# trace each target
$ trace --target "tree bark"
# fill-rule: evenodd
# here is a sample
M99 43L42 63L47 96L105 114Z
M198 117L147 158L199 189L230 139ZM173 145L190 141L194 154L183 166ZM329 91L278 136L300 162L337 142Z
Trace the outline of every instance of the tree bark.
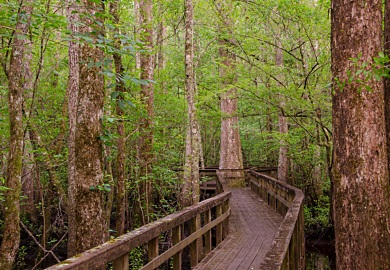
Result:
M102 155L103 151L102 142L99 138L102 132L101 119L103 115L104 92L104 79L101 66L95 64L104 60L103 50L86 43L81 45L80 63L80 75L75 137L75 160L76 164L75 171L75 195L73 195L75 200L75 236L76 240L75 251L79 253L102 243L108 238L108 227L104 218L104 196L98 187L103 184L103 173L102 169L103 159ZM79 31L85 35L89 35L95 42L96 37L98 34L95 29L100 29L90 18L82 16L83 25ZM88 0L82 0L83 11L94 16L100 9L100 5ZM92 62L94 66L87 65Z
M188 121L186 143L185 163L183 177L182 200L182 206L186 207L199 202L199 159L200 153L199 126L197 120L197 116L195 104L195 87L194 64L193 28L193 5L192 0L185 0L185 12L186 16L185 21L185 74L186 72L185 83L186 94L188 109Z
M23 146L23 116L22 112L23 108L23 90L25 77L23 72L25 48L24 47L25 43L22 37L27 35L29 30L31 14L33 9L33 1L27 0L21 7L19 12L12 43L12 49L8 76L9 82L9 94L8 99L10 126L10 137L9 144L8 163L6 179L6 185L8 189L6 193L4 217L4 234L0 248L0 268L6 270L12 268L19 245L20 237L20 203L22 166Z
M385 107L386 131L387 137L387 153L388 157L389 173L390 171L390 78L384 78L384 87L385 95L384 93ZM386 55L390 57L390 1L386 0L385 5L384 29L384 50L386 54Z
M378 0L364 2L333 0L332 5L332 35L331 39L333 83L334 85L333 106L334 164L333 171L336 249L337 269L390 269L390 239L389 226L390 222L389 203L389 181L384 110L384 94L383 83L372 79L368 81L363 85L355 79L349 81L352 73L362 80L364 74L356 75L357 70L361 68L363 62L369 63L369 69L374 57L381 51L382 21L382 1ZM351 58L358 59L358 65L352 65ZM367 91L365 86L369 86L372 91Z
M288 125L287 118L284 114L285 101L283 96L279 94L279 99L280 111L278 116L279 128L279 132L281 137L280 142L279 152L278 165L278 180L285 182L287 182L288 178L289 165L288 154L288 146L285 138L288 133ZM280 50L281 44L278 40L277 43L279 47L276 48L276 52L275 63L277 67L283 67L283 53L281 49Z
M28 214L32 222L36 223L38 217L35 205L34 192L34 183L36 179L36 166L34 163L34 155L32 152L32 145L28 142L30 142L30 138L28 133L24 133L24 142L22 171L22 194L27 197L27 201L21 207L22 213ZM31 68L31 62L33 57L32 44L31 39L25 39L24 42L24 61L23 70L24 74L23 93L23 100L28 100L32 99L34 89L34 83L33 76ZM31 120L28 118L32 116L27 116L28 122Z
M153 83L149 81L154 79L154 59L152 50L153 46L153 0L139 0L139 10L141 26L140 33L141 39L144 43L144 49L147 51L140 56L141 80L148 80L148 82L141 85L141 100L144 107L146 116L142 117L140 120L140 134L138 142L138 159L140 167L140 177L141 181L140 192L140 207L142 207L144 211L139 218L142 224L145 224L149 222L150 214L153 210L152 181L151 177L153 156L153 124L154 112L153 108L154 104L154 90Z
M219 56L222 64L220 68L220 76L223 80L222 85L224 89L221 95L221 112L222 116L221 123L221 135L220 158L219 169L243 169L243 161L240 136L239 132L238 109L238 95L237 90L233 85L236 79L235 70L235 57L233 53L229 52L227 48L228 44L224 40L220 40ZM242 173L240 171L239 174L243 177Z
M116 235L119 236L124 234L125 226L125 197L126 193L125 182L125 176L126 168L125 170L126 160L126 146L125 127L123 119L123 112L118 105L116 108L117 118L118 123L117 124L118 139L117 144L117 181L116 186L117 190L116 194ZM115 52L113 55L116 77L117 77L117 83L115 89L116 92L121 93L125 93L125 87L123 81L118 78L122 76L124 71L122 63L122 58L119 53ZM114 19L114 23L118 25L119 23L119 16L118 12L119 8L119 1L113 1L110 5L110 12ZM120 39L116 37L114 45L116 49L120 49ZM115 33L119 35L119 31L117 28ZM123 99L122 95L117 97L120 99Z
M222 83L220 109L221 107L221 136L219 169L221 170L220 176L232 178L236 179L234 184L243 185L244 176L243 171L239 171L243 168L243 160L239 130L238 109L238 93L234 85L237 79L236 70L236 57L230 46L237 42L232 38L233 34L231 31L233 23L228 16L229 12L233 8L230 3L222 1L216 1L215 6L221 19L221 23L219 26L219 31L221 36L219 39L219 50L218 52L221 64L219 68L219 72ZM225 37L229 34L229 38Z
M76 129L77 107L80 76L79 66L80 58L80 48L76 40L69 41L68 58L69 59L68 64L69 70L67 90L68 107L67 111L68 115L69 132L68 139L68 194L69 206L67 215L68 217L68 245L67 249L69 257L76 255L76 222L75 218L76 192L76 158L75 154L76 148L75 146L76 142ZM72 36L79 33L79 12L76 8L76 0L67 0L67 16L69 23L68 28L70 31Z

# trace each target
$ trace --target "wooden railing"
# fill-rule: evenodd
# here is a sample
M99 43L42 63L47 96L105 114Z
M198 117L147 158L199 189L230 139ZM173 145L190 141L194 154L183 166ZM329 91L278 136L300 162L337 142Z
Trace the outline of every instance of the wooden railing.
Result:
M305 269L305 252L304 229L304 220L303 205L304 195L302 191L266 175L252 171L248 171L249 185L253 191L259 195L267 204L284 216L284 218L272 245L271 249L267 252L265 261L260 268L265 270L270 269L291 269L296 270L301 269Z
M138 247L147 244L149 262L141 269L155 269L168 260L172 260L173 269L178 270L182 269L182 252L185 247L189 246L189 254L191 267L196 266L202 257L210 253L213 247L211 230L215 227L215 238L217 246L226 237L229 231L229 221L230 211L229 200L231 196L231 192L223 192L223 193L180 211L167 216L98 246L64 261L47 269L81 269L85 270L96 269L105 269L107 263L112 262L115 270L129 269L129 252ZM167 250L160 254L159 247L159 238L161 234L168 232L172 234L172 246ZM184 238L183 230L185 223L189 228L189 235Z

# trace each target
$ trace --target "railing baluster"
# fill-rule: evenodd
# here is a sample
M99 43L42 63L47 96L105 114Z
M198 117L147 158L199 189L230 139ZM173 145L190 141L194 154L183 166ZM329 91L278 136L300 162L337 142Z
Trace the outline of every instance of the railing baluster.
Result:
M212 230L210 230L205 233L205 255L209 254L211 252L212 248L211 231ZM204 221L205 225L211 222L211 210L207 210L204 214Z
M222 239L224 239L228 236L229 232L229 219L226 219L223 223L223 230ZM229 209L229 202L227 201L223 203L223 213L227 212Z
M148 242L148 260L151 261L159 255L159 246L158 237L156 237L152 239Z
M129 255L127 252L126 254L120 257L115 260L114 259L113 265L113 269L116 270L128 270L129 268Z
M198 239L197 239L191 243L189 247L190 247L190 257L191 267L195 267L198 263L199 258ZM190 220L190 232L191 234L196 232L199 228L198 215Z
M216 244L218 245L222 242L223 238L223 226L222 224L218 224L216 227ZM216 217L218 217L222 215L222 205L217 205L216 208Z
M173 256L173 270L181 270L182 268L182 251L180 251ZM172 234L173 246L181 241L181 225L180 225L172 229Z

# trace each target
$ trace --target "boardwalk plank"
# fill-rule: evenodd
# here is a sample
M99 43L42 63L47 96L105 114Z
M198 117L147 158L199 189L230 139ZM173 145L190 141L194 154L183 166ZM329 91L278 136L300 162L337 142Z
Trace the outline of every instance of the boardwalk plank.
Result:
M230 235L194 269L200 270L205 269L213 270L240 269L254 269L258 268L264 258L266 253L271 246L274 237L282 221L282 216L276 213L269 207L251 191L247 188L231 189L232 195L230 203L231 204L232 214L230 218Z

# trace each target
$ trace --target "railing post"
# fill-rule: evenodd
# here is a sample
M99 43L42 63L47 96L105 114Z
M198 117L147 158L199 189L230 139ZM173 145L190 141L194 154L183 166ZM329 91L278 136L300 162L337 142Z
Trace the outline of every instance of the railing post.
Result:
M159 255L159 248L158 243L159 245L158 238L159 237L156 237L152 239L148 242L148 259L149 263L151 261Z
M209 254L211 252L212 248L211 230L210 230L206 232L204 236L205 238L205 255ZM204 223L205 225L211 222L211 210L207 210L204 214Z
M181 270L182 268L182 251L180 251L173 256L173 270ZM181 241L181 225L179 225L172 229L172 235L173 245L175 245Z
M190 251L190 257L191 267L195 267L198 263L199 257L199 248L198 250L199 241L200 240L196 239L189 245ZM190 233L192 234L194 233L199 229L200 225L198 221L199 219L200 221L199 215L196 216L190 220Z
M127 253L125 254L113 261L113 269L116 270L128 270L129 268L129 254Z
M216 227L216 245L218 245L222 242L223 238L223 227L222 223L219 223ZM216 206L216 217L218 217L222 215L222 205L220 204Z

